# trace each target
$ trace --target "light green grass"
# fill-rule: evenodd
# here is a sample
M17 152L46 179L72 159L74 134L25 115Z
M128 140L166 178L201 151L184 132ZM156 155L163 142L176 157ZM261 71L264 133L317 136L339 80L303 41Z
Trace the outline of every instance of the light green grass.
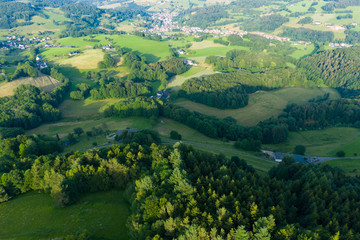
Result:
M98 67L98 63L103 60L104 53L103 53L101 49L88 49L75 56L70 57L62 58L54 62L59 65L62 66L73 67L77 69L97 69Z
M327 161L323 163L322 164L322 165L326 165L327 164L333 167L337 167L345 171L346 174L350 176L355 176L360 174L360 159L336 159L334 160Z
M155 41L146 39L132 35L110 35L112 36L104 35L94 35L96 40L97 38L101 42L92 42L84 41L83 37L79 38L75 38L69 37L58 40L58 42L64 46L72 46L84 49L84 48L88 48L92 47L96 44L103 45L111 43L104 38L107 37L113 39L113 44L123 47L128 48L134 51L137 51L143 55L148 61L153 62L161 59L163 60L170 55L169 47L168 46L168 42L164 41Z
M295 58L296 59L300 59L300 58L309 54L315 49L315 46L312 44L307 46L303 45L299 45L293 46L297 48L297 50L290 54L290 56Z
M301 104L305 103L309 100L329 92L332 99L336 99L340 97L338 93L334 90L329 88L311 88L291 87L289 88L284 88L279 90L262 92L258 92L250 95L249 103L245 108L223 110L216 108L210 107L206 105L193 102L188 100L180 99L175 103L190 110L199 112L208 115L222 118L230 116L237 120L238 123L245 126L255 126L258 122L269 118L278 116L288 104L292 103Z
M191 51L187 57L191 57L190 58L194 57L198 57L217 56L225 56L227 52L231 50L232 49L247 50L250 48L239 46L223 46L221 47L211 47L193 50Z
M360 150L359 146L360 140L360 131L359 129L344 127L335 127L322 130L318 130L297 132L290 132L288 139L285 143L280 144L276 145L264 145L262 149L274 150L284 152L292 152L296 145L304 145L306 148L306 155L315 156L336 156L336 152L337 152L343 149L348 157L353 157L355 152L360 157Z
M64 118L75 118L77 119L87 117L93 117L102 114L104 109L107 106L115 103L121 100L119 99L108 99L95 101L88 99L79 101L73 100L66 100L61 104L60 109Z
M190 70L180 75L177 75L171 78L167 86L176 90L178 90L181 85L188 79L196 77L199 77L212 74L216 73L211 69L212 68L207 67L193 66Z
M77 204L64 208L55 208L51 198L48 194L28 193L7 202L0 204L0 233L1 239L58 239L68 235L76 233L86 229L93 238L105 239L128 240L126 225L126 220L130 213L129 205L124 198L122 191L113 190L108 192L102 192L83 195Z

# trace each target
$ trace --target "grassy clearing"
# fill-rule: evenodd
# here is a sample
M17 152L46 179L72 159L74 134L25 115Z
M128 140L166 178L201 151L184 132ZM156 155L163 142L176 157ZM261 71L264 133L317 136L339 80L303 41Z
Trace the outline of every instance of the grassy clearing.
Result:
M1 239L59 239L67 235L76 233L85 229L94 237L102 239L115 239L124 240L128 239L126 225L126 220L130 213L129 206L124 197L122 191L114 190L108 192L104 192L87 194L82 196L78 203L65 208L54 208L52 198L46 194L39 194L34 192L25 194L7 202L0 204L0 233Z
M319 156L336 156L336 151L344 150L347 157L353 157L355 152L360 157L360 150L359 146L360 142L360 130L358 129L343 127L334 127L329 129L298 132L290 132L288 139L285 143L276 145L269 145L263 146L264 149L268 149L273 150L284 152L292 152L296 145L304 145L306 148L306 155Z
M57 60L56 63L60 65L60 66L73 67L79 69L96 69L98 68L98 64L103 58L104 54L102 50L100 49L88 49L90 50L85 50L78 55L72 57L68 57L64 59Z
M80 101L70 100L66 100L61 104L60 109L62 113L62 116L66 118L73 118L77 119L91 116L93 117L103 113L103 111L106 107L107 106L115 103L121 100L119 99L107 99L103 100L95 101L88 99Z
M42 89L45 91L49 92L56 87L61 85L61 82L49 76L47 76L43 75L35 78L30 77L24 78L20 78L16 80L9 82L4 82L4 83L0 85L0 97L9 96L9 95L13 95L14 90L19 86L23 84L28 84L33 85Z
M171 131L174 130L178 132L182 135L182 140L191 142L196 143L208 145L209 147L194 145L193 144L194 148L204 151L210 152L216 154L224 154L228 157L231 157L237 154L216 149L216 148L220 148L225 149L231 151L238 151L233 146L233 142L224 142L216 139L210 138L193 129L175 121L165 118L161 118L161 122L154 129L158 131L160 135L166 139L168 139ZM276 163L250 157L246 157L239 155L240 158L244 159L251 165L256 169L261 172L267 172L271 167L275 166ZM253 152L249 154L254 154Z
M323 164L323 165L327 164L333 167L337 167L340 168L345 171L346 174L350 176L355 176L360 174L360 159L334 159L336 160L331 160L321 164Z
M301 45L299 45L293 46L297 48L297 50L293 52L290 56L296 59L300 59L300 58L309 54L315 49L315 46L312 44L307 46Z
M324 95L326 93L330 93L331 98L335 99L340 97L336 91L329 88L311 88L291 87L289 88L285 88L278 90L272 91L260 92L250 95L249 103L246 107L238 109L231 109L223 110L207 106L203 104L196 103L188 100L180 99L175 103L190 110L199 112L204 114L221 118L228 116L230 116L237 120L238 123L245 126L255 126L258 122L269 118L278 116L286 106L286 105L291 103L302 104L315 97Z
M173 88L174 90L178 90L183 83L188 79L196 77L199 77L207 75L214 74L213 70L211 68L198 66L192 66L190 70L180 75L177 75L171 78L167 86L170 88Z
M26 134L44 134L50 136L56 136L56 134L59 134L60 138L67 137L68 133L72 133L74 128L81 127L85 132L90 130L94 127L102 127L102 128L110 131L113 130L130 128L147 129L151 129L152 127L149 120L144 118L133 117L131 118L127 118L123 119L119 118L106 118L94 119L79 121L71 121L63 120L54 123L44 124L37 128L26 131Z
M193 57L198 57L217 56L225 56L227 52L233 49L246 50L250 49L249 48L241 46L222 46L220 47L210 47L199 49L193 50L189 53L188 57L192 58Z

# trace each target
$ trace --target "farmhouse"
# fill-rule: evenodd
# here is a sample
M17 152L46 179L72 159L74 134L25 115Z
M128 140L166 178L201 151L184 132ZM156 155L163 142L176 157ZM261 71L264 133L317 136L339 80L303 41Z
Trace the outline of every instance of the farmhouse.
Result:
M73 56L78 54L78 52L77 51L73 51L69 53L69 56Z
M184 59L184 64L187 65L194 65L194 62L192 60L188 59Z

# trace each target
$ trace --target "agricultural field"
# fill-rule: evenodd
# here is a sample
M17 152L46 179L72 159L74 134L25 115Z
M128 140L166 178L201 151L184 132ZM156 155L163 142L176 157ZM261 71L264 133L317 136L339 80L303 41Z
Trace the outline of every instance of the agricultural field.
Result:
M288 139L285 143L276 145L264 145L262 149L270 150L274 150L284 152L292 152L296 145L304 145L306 148L306 155L313 156L326 156L335 157L337 152L341 150L345 151L346 157L360 156L360 150L359 146L360 142L360 131L359 129L344 127L333 127L328 129L319 130L296 132L290 132Z
M142 54L142 56L146 57L148 61L154 62L161 59L163 60L170 55L168 44L166 41L157 41L145 39L137 36L131 35L112 35L108 38L111 38L114 45L127 48L130 50L137 51ZM100 45L106 45L110 43L109 41L105 39L108 35L95 35L94 39L100 40L96 42L85 41L84 39L89 39L89 37L74 38L70 37L61 39L56 42L64 46L70 46L81 49L92 48L95 44Z
M188 71L180 75L177 75L173 77L170 79L168 84L167 87L172 89L174 90L178 90L180 87L186 80L191 78L204 76L213 74L215 73L210 67L192 66Z
M79 54L75 56L65 58L57 60L56 63L57 64L62 67L73 67L79 69L96 69L98 68L98 64L103 58L104 54L102 50L100 49L88 49L90 50L85 50Z
M130 207L124 196L123 191L113 190L112 191L86 194L83 194L80 199L76 204L63 208L54 207L53 201L49 194L41 194L33 192L27 193L13 199L11 201L0 204L0 235L2 239L57 239L80 232L86 229L92 238L101 239L128 240L126 224L127 218L130 214Z
M40 76L35 78L30 77L22 78L17 79L10 82L5 82L1 84L0 85L0 97L8 96L13 95L14 90L19 86L23 84L28 84L33 85L42 89L47 92L49 92L56 87L61 85L61 82L49 76L43 75Z
M247 126L254 126L259 122L274 116L275 117L279 115L286 106L288 104L292 103L301 104L305 103L309 100L325 94L326 93L330 93L331 98L334 99L340 98L339 94L335 90L328 88L312 88L291 87L285 88L279 90L258 92L250 95L249 100L249 104L243 108L223 110L207 106L203 104L198 103L188 100L180 99L174 103L190 110L199 112L204 114L221 118L228 116L230 116L237 120L240 125Z

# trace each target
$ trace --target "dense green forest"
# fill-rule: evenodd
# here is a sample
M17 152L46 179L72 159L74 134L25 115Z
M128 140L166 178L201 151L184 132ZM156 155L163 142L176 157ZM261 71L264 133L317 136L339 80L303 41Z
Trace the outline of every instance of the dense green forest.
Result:
M299 67L306 69L306 73L309 80L323 82L330 87L339 88L351 89L356 90L360 89L360 71L359 73L360 65L360 47L354 47L348 48L338 49L320 52L308 57L301 60L298 64Z
M259 175L245 161L235 157L228 159L221 155L214 155L197 151L187 145L177 144L172 148L156 145L145 145L139 145L135 143L96 150L58 155L53 154L38 157L27 153L25 158L18 155L11 158L5 155L0 158L1 168L0 195L1 201L8 201L14 196L32 190L41 191L51 194L57 207L76 203L80 193L104 191L114 188L127 189L129 199L133 205L133 211L128 221L130 236L135 239L273 239L277 240L288 239L330 239L334 236L340 236L344 239L356 239L360 233L359 216L359 182L357 178L347 176L340 170L331 168L327 166L303 165L287 159L264 175ZM22 145L20 136L15 144ZM151 133L140 133L147 135L151 138Z
M243 23L244 29L248 31L254 31L271 32L278 28L279 27L283 24L289 21L289 19L278 14L273 14L271 15L270 15L259 17L258 16L253 19L248 20Z
M284 26L282 35L286 37L288 37L293 40L309 41L314 42L329 42L333 41L334 37L334 33L329 31L321 31L313 30L305 28L295 28L285 27Z
M8 29L19 26L19 25L23 25L32 24L26 21L28 21L30 20L32 16L37 15L39 14L37 10L28 3L18 2L14 1L11 1L7 2L0 2L0 28L3 29ZM15 20L20 19L21 19L25 20L26 22L20 23Z

